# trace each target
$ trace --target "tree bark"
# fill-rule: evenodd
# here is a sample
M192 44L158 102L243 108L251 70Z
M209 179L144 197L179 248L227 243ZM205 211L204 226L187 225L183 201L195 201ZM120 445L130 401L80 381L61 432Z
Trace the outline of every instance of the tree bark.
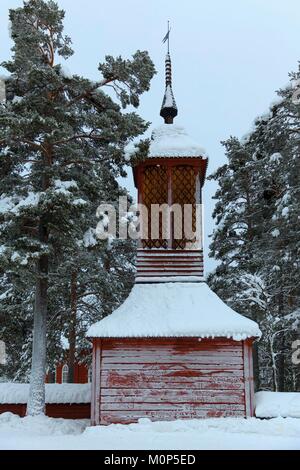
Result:
M37 262L36 273L36 286L35 293L34 316L32 356L29 396L26 414L31 416L45 414L45 379L46 375L47 329L48 287L49 258L47 254L42 254ZM38 237L41 244L46 245L48 241L49 232L48 234L47 214L43 214L40 218L38 226ZM44 169L50 169L52 162L52 146L45 145L46 150L43 156ZM45 171L41 179L41 189L45 192L49 187L50 183L49 178L49 173Z
M278 391L280 392L284 392L285 390L285 335L284 330L279 338L278 345L279 356L278 361ZM279 317L283 317L284 306L283 295L282 291L281 290L279 297Z
M273 390L274 392L278 392L278 377L277 372L276 355L274 349L274 335L271 335L269 341L270 347L271 359L273 378Z
M68 383L74 383L75 373L75 364L76 344L76 340L77 306L77 271L73 271L71 275L71 315L69 327L69 335L68 339L69 343L68 366Z
M279 341L278 350L279 348L278 368L278 391L280 392L284 392L285 390L285 336L284 332L283 332Z
M32 359L29 397L27 407L27 415L33 416L36 415L44 414L45 410L45 380L46 358L46 340L47 318L47 301L48 279L48 256L44 255L39 260L37 264L37 276L35 297L34 314L33 344L32 349Z

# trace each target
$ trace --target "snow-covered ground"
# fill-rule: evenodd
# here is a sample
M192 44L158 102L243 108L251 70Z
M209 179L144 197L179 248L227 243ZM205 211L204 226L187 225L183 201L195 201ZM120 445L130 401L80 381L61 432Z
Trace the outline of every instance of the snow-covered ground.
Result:
M87 449L128 450L132 449L159 450L169 449L173 450L232 449L300 449L300 393L289 393L257 392L256 397L256 416L274 419L265 419L251 418L247 419L233 418L223 418L200 420L185 420L169 422L152 422L147 419L141 419L138 424L90 427L90 422L86 420L76 420L56 419L45 417L30 417L22 418L11 413L0 414L0 449ZM90 400L90 384L78 385L47 385L46 393L48 402L78 402L83 403ZM7 403L26 403L28 395L28 384L0 384L0 402Z
M280 392L260 391L255 394L255 413L257 417L264 418L289 417L296 418L300 418L300 392Z
M139 449L152 450L156 449L161 450L168 449L172 450L233 449L300 449L300 420L292 418L278 418L267 420L252 418L246 420L230 418L221 419L193 420L151 423L148 419L142 419L138 424L89 427L89 422L85 420L68 420L43 417L31 417L21 418L10 413L5 413L0 416L0 449L85 449L128 450Z

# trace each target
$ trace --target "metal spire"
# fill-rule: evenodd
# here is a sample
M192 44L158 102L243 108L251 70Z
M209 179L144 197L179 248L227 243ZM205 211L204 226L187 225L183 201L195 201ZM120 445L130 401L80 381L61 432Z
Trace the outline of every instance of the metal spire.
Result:
M168 20L168 31L163 40L163 43L167 42L167 53L165 61L165 75L166 87L160 114L164 119L166 124L172 124L174 119L178 113L176 102L173 94L172 85L172 67L170 53L170 23Z
M167 42L167 52L169 55L170 50L170 46L169 48L170 44L170 22L168 19L168 31L167 35L168 33Z

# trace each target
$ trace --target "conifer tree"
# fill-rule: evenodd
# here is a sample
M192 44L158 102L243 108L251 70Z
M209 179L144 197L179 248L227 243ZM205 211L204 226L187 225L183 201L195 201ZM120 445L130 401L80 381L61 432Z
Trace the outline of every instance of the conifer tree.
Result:
M292 343L296 339L300 321L299 317L300 293L299 289L300 221L298 213L300 184L299 157L300 102L295 100L295 87L299 86L299 73L291 74L291 85L278 92L279 100L271 106L267 114L256 119L252 131L243 139L231 138L224 142L228 163L221 168L211 177L219 182L219 188L216 194L217 203L214 213L217 226L212 237L211 252L220 262L215 272L209 278L210 284L232 307L259 322L263 333L262 339L257 343L255 367L257 388L272 388L277 391L299 390L299 374L291 360L292 354Z
M131 60L107 56L104 63L99 64L99 81L95 83L81 76L66 74L62 63L73 54L70 38L63 33L64 13L54 1L30 0L24 2L24 7L10 10L11 32L14 43L12 59L3 65L10 74L8 83L9 99L0 109L1 206L1 267L13 282L17 278L22 278L33 285L34 309L34 319L30 392L27 413L33 415L43 413L45 400L46 330L49 302L49 294L58 264L59 253L74 253L82 236L84 221L94 206L99 174L105 166L116 175L121 173L125 162L124 149L130 140L144 132L148 125L134 112L122 112L128 105L139 106L139 95L149 89L149 84L155 70L147 52L136 51ZM115 89L121 105L117 104L104 90L109 84Z

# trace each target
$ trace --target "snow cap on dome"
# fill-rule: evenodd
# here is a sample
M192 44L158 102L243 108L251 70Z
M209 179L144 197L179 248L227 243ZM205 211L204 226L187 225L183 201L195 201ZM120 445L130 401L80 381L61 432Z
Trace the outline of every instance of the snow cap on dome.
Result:
M149 157L155 158L156 157L197 157L208 158L205 149L192 139L187 133L183 126L172 124L164 124L153 130L150 144Z

